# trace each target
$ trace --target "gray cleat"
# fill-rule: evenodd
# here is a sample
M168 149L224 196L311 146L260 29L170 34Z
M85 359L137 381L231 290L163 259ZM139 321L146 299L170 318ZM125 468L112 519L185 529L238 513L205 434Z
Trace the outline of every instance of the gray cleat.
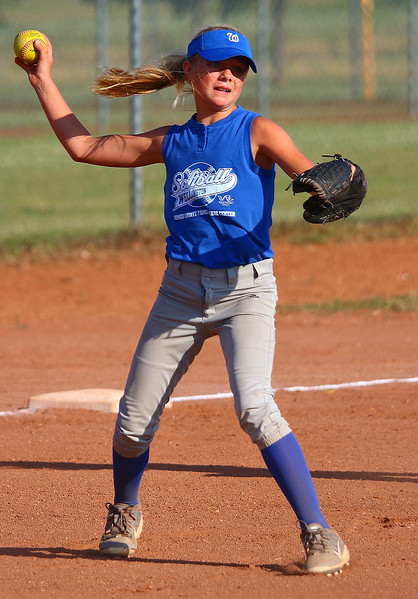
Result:
M137 548L137 539L141 534L143 523L143 519L140 505L131 506L121 503L112 504L107 502L108 513L106 522L105 531L100 541L99 549L102 554L108 557L117 558L129 558L134 554Z
M319 523L312 523L303 528L301 534L301 538L306 554L306 560L304 566L304 570L308 573L320 573L328 575L334 575L340 573L345 565L349 565L349 553L347 548L342 540L334 530L327 528L323 528Z

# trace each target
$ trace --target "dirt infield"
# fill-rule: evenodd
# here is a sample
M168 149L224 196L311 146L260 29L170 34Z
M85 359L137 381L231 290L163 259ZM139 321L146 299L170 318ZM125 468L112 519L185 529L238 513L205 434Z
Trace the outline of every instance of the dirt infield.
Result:
M326 517L343 535L352 556L350 565L339 577L307 576L300 571L303 555L292 513L264 467L259 452L239 429L230 399L177 402L167 409L151 450L151 461L140 491L146 523L135 558L128 561L103 560L96 549L104 527L105 502L112 499L111 444L114 415L85 410L46 410L30 414L23 412L30 396L51 391L88 388L122 388L139 332L157 291L164 265L163 243L159 252L146 253L139 244L124 250L83 250L53 259L23 260L16 264L1 264L0 443L1 449L0 596L7 598L100 598L127 597L215 599L332 598L416 597L417 474L416 439L417 383L397 382L361 387L289 392L288 387L417 377L418 314L360 310L325 316L301 311L279 314L277 321L277 349L273 383L278 390L276 399L304 449ZM418 288L418 239L298 245L275 244L275 267L282 304L302 304L331 299L359 299L397 296ZM230 391L217 339L209 341L175 392L177 397Z

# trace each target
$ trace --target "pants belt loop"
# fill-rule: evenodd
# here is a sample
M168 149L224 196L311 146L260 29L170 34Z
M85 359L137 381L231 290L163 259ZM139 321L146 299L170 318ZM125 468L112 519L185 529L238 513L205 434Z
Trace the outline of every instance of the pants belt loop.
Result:
M230 267L232 268L227 268L227 273L228 285L232 286L236 286L237 282L237 268L235 267Z
M170 271L174 274L179 277L180 275L180 267L183 261L170 259L169 260L168 266Z

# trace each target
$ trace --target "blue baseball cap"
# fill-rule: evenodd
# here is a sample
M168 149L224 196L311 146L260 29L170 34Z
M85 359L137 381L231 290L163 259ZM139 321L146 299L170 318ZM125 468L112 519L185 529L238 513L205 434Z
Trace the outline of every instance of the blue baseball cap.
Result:
M234 57L242 57L246 58L252 70L256 73L257 69L256 65L253 59L250 44L243 34L233 31L220 29L216 29L205 32L191 41L188 47L187 58L191 58L193 55L198 54L207 61L215 62Z

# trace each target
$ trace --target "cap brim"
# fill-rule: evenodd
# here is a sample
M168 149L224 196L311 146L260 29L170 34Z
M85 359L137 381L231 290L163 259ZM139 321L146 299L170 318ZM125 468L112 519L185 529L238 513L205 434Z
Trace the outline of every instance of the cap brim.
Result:
M198 54L203 58L208 61L213 61L215 62L224 60L235 57L240 57L246 60L255 74L257 72L257 68L255 63L253 59L245 54L239 53L238 54L234 48L213 48L199 51Z

